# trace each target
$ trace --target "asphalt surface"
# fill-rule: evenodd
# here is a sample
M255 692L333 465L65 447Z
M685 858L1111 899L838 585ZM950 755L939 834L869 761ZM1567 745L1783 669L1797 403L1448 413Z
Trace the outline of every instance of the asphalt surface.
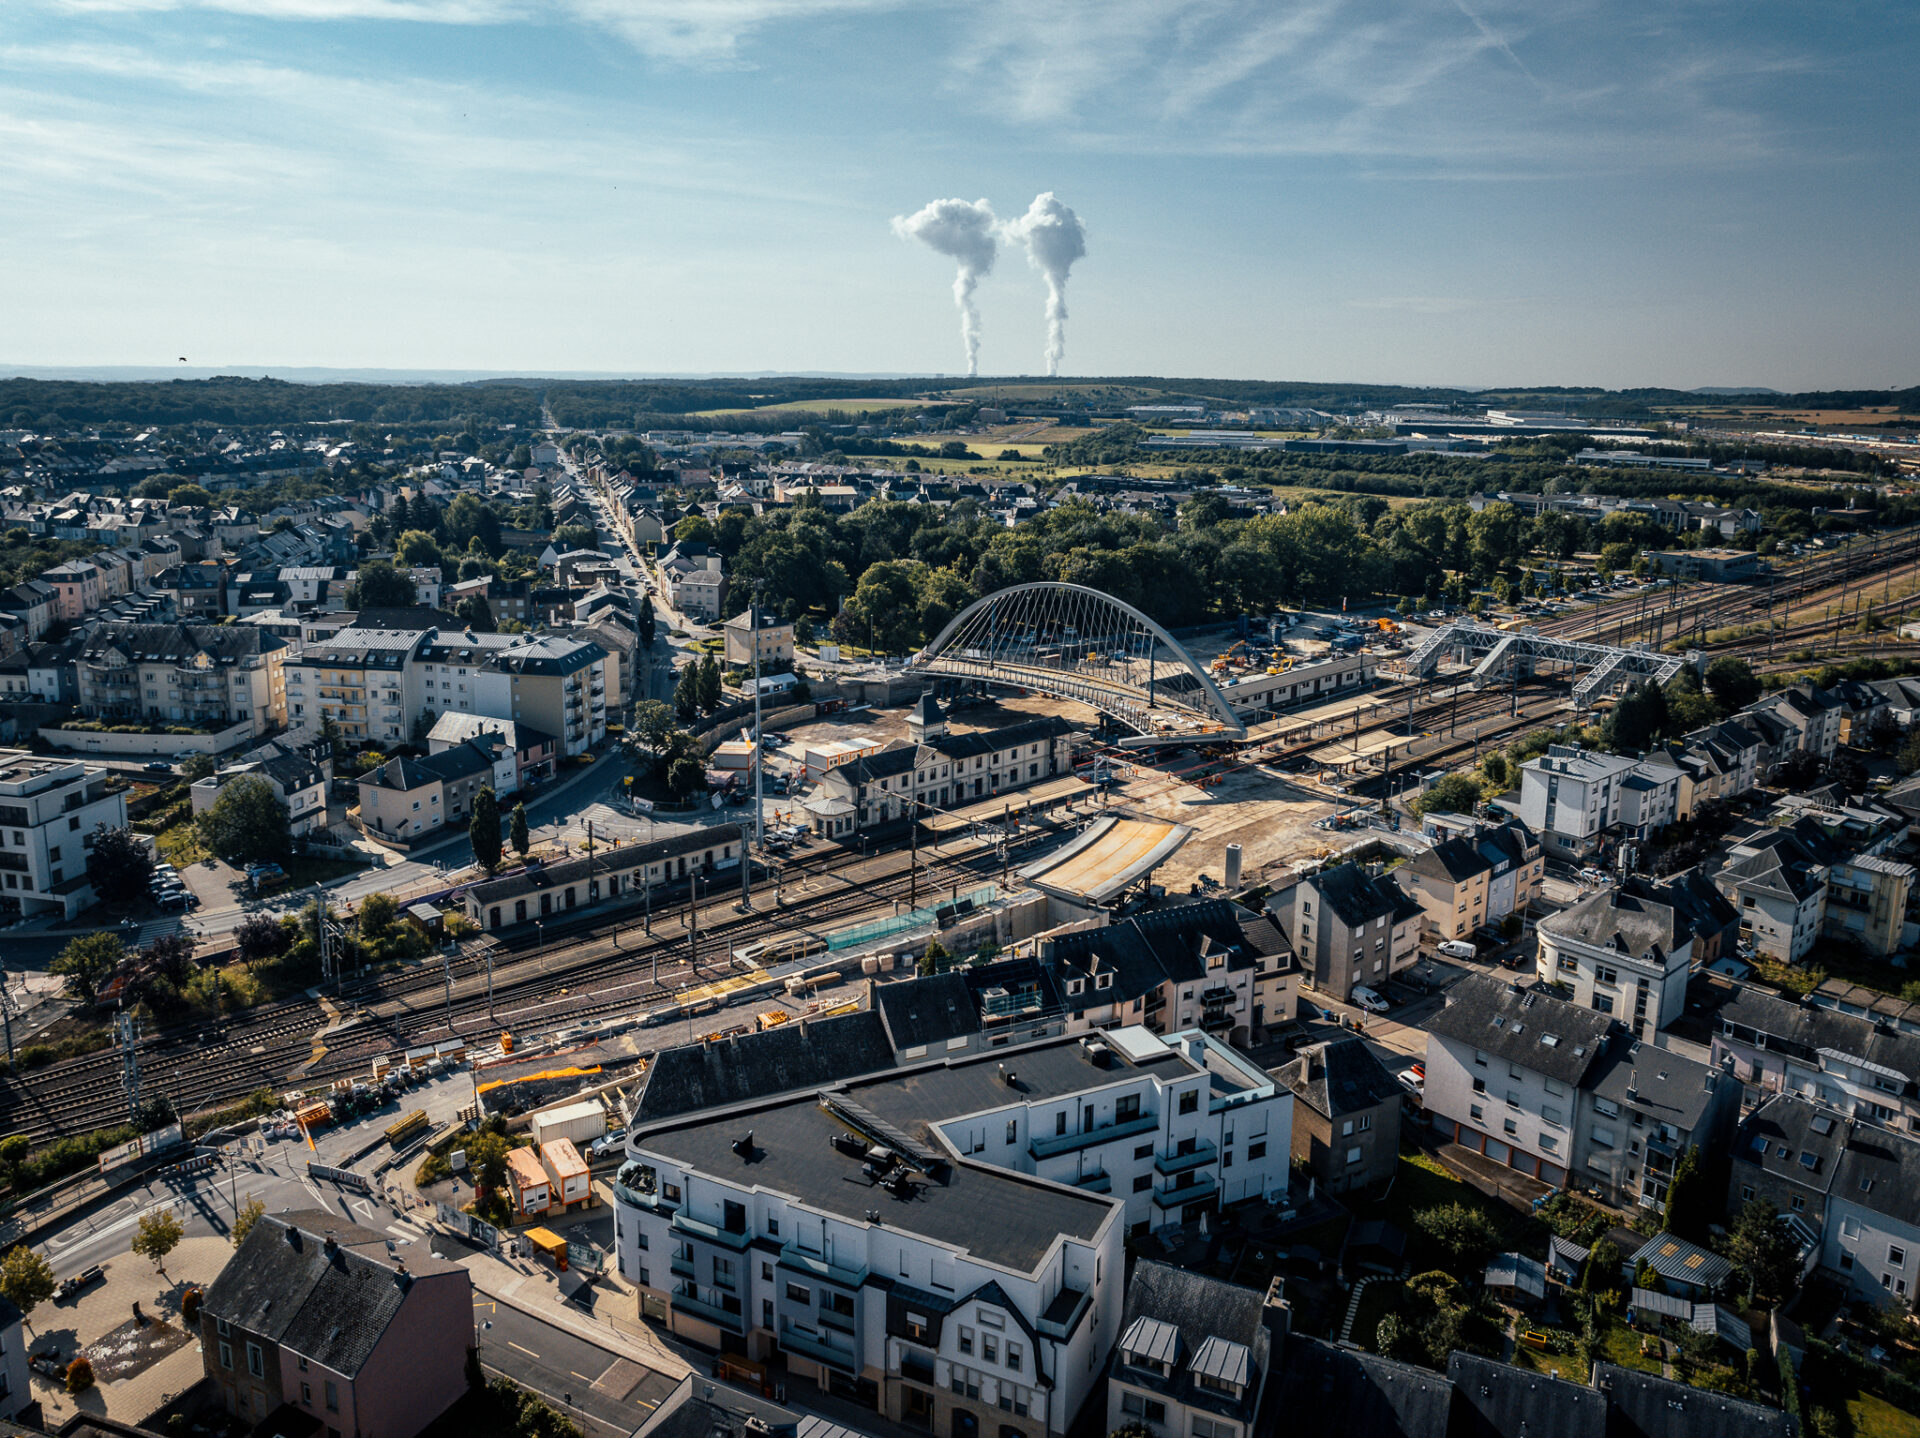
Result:
M530 1314L474 1293L474 1329L483 1367L537 1393L569 1417L593 1419L610 1433L629 1434L674 1389L675 1381L549 1324Z

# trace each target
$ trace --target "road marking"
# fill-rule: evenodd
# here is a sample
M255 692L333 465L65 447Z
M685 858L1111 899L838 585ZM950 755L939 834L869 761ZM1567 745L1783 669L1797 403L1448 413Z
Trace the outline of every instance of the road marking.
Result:
M590 1384L595 1380L590 1379L585 1375L581 1374L576 1370L570 1370L572 1376L580 1379Z
M537 1360L541 1356L536 1353L513 1342L509 1341L508 1346L524 1354Z

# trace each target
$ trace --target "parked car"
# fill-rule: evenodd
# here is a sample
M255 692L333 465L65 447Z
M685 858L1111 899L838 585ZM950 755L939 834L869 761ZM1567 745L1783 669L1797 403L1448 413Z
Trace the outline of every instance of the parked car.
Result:
M1398 1080L1405 1089L1416 1098L1424 1098L1424 1076L1415 1073L1412 1068L1400 1071L1396 1076Z
M1351 1002L1371 1013L1386 1013L1389 1008L1387 1001L1373 990L1363 985L1352 989Z
M154 761L146 763L143 767L144 771L149 773L171 775L175 772L173 764L163 761Z
M1477 950L1474 944L1460 940L1446 940L1437 945L1438 952L1449 957L1469 960L1476 957Z

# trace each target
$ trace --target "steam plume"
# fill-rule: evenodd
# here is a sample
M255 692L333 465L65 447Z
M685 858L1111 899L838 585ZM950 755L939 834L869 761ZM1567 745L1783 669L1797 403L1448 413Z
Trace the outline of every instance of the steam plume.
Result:
M1031 264L1040 271L1048 289L1047 313L1048 333L1045 355L1048 375L1057 375L1064 354L1066 317L1065 290L1071 265L1086 254L1085 229L1075 212L1049 191L1036 196L1025 215L1005 226L1009 239L1023 241Z
M953 286L954 299L961 316L961 329L969 376L977 374L980 325L973 295L980 280L990 274L997 254L997 219L987 199L969 202L957 198L933 201L911 216L895 216L891 228L901 239L915 239L956 261L957 268Z

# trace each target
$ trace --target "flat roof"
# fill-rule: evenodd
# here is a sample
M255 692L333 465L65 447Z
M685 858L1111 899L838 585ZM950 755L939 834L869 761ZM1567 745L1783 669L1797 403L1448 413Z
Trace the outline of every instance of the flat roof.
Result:
M589 1168L570 1139L560 1138L539 1145L542 1159L555 1175L562 1179L587 1173Z
M1063 850L1020 871L1022 879L1043 892L1085 902L1101 902L1116 895L1169 858L1194 834L1194 828L1170 821L1109 815L1095 822Z
M1091 1243L1114 1214L1123 1211L1120 1202L991 1166L959 1161L946 1166L946 1183L918 1181L904 1197L864 1180L861 1158L841 1153L832 1142L847 1126L825 1111L812 1094L793 1099L662 1126L634 1139L634 1149L681 1162L693 1171L748 1188L760 1187L851 1223L869 1223L868 1212L878 1211L880 1224L918 1235L988 1263L1027 1275L1037 1272L1058 1234ZM732 1145L751 1129L753 1150L743 1157Z

